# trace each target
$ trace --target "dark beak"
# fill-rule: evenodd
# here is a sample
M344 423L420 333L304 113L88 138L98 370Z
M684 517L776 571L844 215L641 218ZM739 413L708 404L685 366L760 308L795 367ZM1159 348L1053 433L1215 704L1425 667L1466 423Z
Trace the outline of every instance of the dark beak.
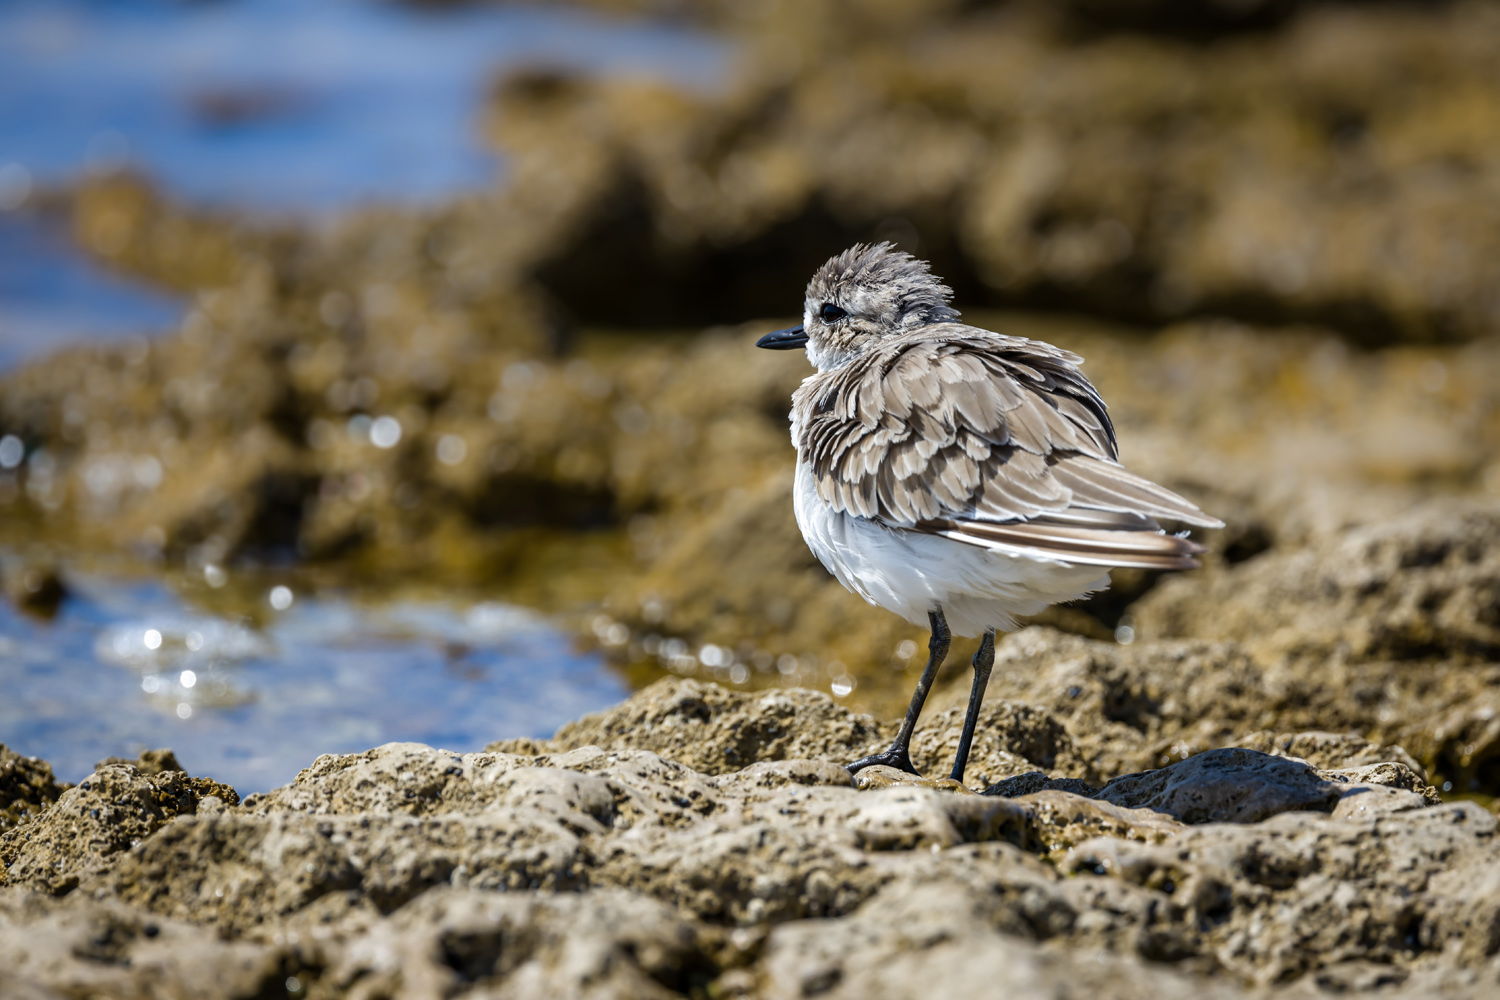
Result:
M756 342L756 347L774 350L789 350L803 347L809 341L802 324L791 328L775 331L764 336Z

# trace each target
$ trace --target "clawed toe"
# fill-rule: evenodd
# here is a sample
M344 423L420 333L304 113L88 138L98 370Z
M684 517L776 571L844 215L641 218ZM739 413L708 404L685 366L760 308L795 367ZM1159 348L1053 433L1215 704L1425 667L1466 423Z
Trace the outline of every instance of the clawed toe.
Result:
M891 767L917 776L921 776L910 760L909 753L906 748L893 747L885 752L864 757L845 766L851 774L856 774L860 771L871 766L881 765Z

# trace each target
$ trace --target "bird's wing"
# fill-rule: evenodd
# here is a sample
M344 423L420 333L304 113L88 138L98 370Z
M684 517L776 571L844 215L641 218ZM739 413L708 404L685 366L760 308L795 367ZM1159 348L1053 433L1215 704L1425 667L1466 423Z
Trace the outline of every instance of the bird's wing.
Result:
M1100 565L1187 568L1200 545L1161 532L1155 518L1208 527L1221 524L1183 498L1126 470L1118 463L1114 433L1103 401L1078 368L1080 357L1043 343L1003 336L955 324L943 324L893 341L844 367L806 380L794 399L800 457L811 466L819 496L837 510L899 527L936 533L974 544Z

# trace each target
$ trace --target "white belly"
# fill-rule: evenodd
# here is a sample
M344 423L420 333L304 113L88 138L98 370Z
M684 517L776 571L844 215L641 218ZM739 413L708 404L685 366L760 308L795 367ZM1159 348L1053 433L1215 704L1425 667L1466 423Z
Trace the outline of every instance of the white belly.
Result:
M975 637L988 629L1013 630L1016 616L1036 614L1052 604L1072 600L1110 585L1107 571L1095 566L1081 566L1056 560L1000 552L934 535L885 527L869 520L833 511L817 496L810 467L798 462L794 492L794 513L804 538L816 557L847 589L913 623L926 626L928 613L940 605L954 634Z

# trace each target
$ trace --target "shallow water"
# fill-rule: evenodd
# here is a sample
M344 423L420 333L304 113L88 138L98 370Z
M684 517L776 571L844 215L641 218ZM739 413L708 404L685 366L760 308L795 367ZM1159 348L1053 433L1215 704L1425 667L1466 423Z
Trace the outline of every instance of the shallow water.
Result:
M493 183L503 167L482 142L477 120L488 85L502 68L534 64L583 68L595 73L661 76L690 86L709 87L721 80L731 54L727 44L701 32L556 8L477 4L423 6L361 0L229 0L199 4L172 0L8 0L0 9L0 371L62 345L165 330L182 312L176 300L104 273L71 247L62 231L19 216L30 192L72 183L91 172L126 168L143 173L173 197L199 204L265 213L326 216L368 202L426 203Z
M50 622L35 619L0 601L0 744L49 760L61 778L76 782L108 755L133 758L145 747L171 747L187 770L231 783L242 795L284 784L322 753L355 752L390 741L416 741L463 752L500 738L549 735L563 722L612 703L627 695L626 683L595 654L578 653L564 634L535 612L498 603L364 602L337 593L317 596L267 592L268 616L265 626L195 607L159 581L100 576L69 576L70 595Z
M129 166L144 171L177 197L243 208L326 212L369 201L434 199L489 182L497 166L475 127L487 85L502 67L532 64L578 67L604 74L644 74L707 87L720 79L728 53L726 44L707 35L664 25L609 19L563 8L479 4L415 5L357 0L223 0L210 4L171 0L13 0L0 6L0 64L6 67L0 94L0 167L17 163L37 184L57 183L91 170Z
M117 340L123 337L147 335L171 327L180 319L185 306L177 299L111 273L79 253L60 224L29 215L0 213L0 373L62 345Z
M261 215L328 216L371 201L421 204L494 183L504 167L481 143L477 120L487 88L500 68L531 64L560 65L606 74L646 74L709 88L722 77L730 54L726 44L702 33L560 9L482 4L410 5L362 0L109 0L12 0L0 8L0 372L67 344L152 335L176 324L183 303L109 273L73 248L61 223L32 213L33 193L70 184L91 172L129 169L143 173L174 199ZM302 595L261 627L195 607L158 579L70 575L71 596L50 623L30 618L0 601L0 742L51 761L62 778L78 780L106 755L133 757L144 747L170 746L189 770L233 783L243 794L283 784L322 752L357 751L391 740L415 740L464 751L502 737L550 734L560 723L624 697L627 685L597 656L577 653L562 632L535 614L501 604L429 603Z

